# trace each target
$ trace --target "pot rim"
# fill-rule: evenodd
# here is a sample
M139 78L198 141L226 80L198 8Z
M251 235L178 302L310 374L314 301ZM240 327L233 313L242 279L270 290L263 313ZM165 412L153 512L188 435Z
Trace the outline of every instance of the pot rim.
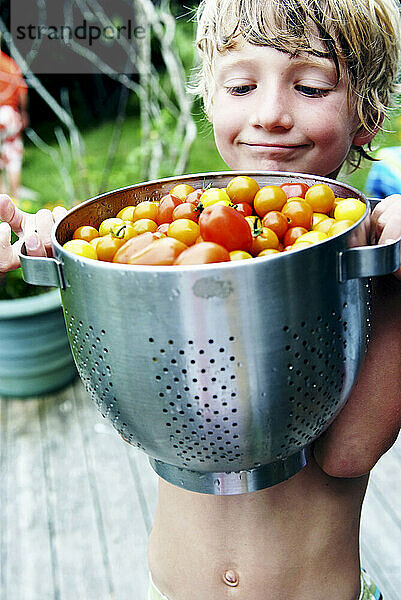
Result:
M54 310L61 307L61 302L60 291L57 287L56 289L34 296L9 300L0 300L0 320L10 319L30 316Z

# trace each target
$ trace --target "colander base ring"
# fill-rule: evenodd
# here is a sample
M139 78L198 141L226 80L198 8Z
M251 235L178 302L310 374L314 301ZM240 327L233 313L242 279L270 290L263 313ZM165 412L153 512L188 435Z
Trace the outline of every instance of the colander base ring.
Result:
M240 494L258 491L273 486L290 478L299 472L308 463L311 453L309 446L284 459L252 469L235 472L202 472L181 468L150 457L149 458L150 465L159 476L168 482L181 488L194 492L217 495L229 495Z

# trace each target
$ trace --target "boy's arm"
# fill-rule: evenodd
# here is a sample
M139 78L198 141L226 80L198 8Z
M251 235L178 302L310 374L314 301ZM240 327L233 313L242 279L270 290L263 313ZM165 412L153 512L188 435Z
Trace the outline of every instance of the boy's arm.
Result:
M371 340L367 354L356 384L343 410L328 429L315 444L315 458L323 470L330 475L340 477L354 477L367 473L395 441L401 426L401 268L394 275L374 279L372 293L372 323ZM372 241L383 243L396 239L401 236L401 195L387 197L377 207L372 215Z
M22 243L25 242L28 255L34 256L50 256L52 252L51 247L51 240L50 236L53 225L64 216L66 211L62 206L55 207L52 211L45 209L40 210L35 214L30 214L23 211L16 207L8 195L0 194L0 274L19 267L20 266L19 253ZM20 238L15 244L11 245L11 229Z

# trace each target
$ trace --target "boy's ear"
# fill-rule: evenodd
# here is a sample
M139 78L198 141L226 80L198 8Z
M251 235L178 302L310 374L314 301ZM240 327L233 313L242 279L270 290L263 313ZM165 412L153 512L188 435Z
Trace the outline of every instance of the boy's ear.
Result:
M353 145L359 147L367 144L372 141L380 129L382 123L384 119L384 114L382 114L377 124L371 132L363 127L356 133L353 139Z

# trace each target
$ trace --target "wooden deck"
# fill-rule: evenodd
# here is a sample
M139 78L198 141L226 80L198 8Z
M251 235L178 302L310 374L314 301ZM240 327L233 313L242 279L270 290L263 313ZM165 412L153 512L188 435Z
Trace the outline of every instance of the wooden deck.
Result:
M42 398L0 400L0 600L145 600L148 582L146 548L156 502L157 480L144 454L125 444L96 410L79 381L57 394ZM363 511L361 543L363 562L384 593L385 600L401 600L401 438L396 445L381 460L373 471Z

